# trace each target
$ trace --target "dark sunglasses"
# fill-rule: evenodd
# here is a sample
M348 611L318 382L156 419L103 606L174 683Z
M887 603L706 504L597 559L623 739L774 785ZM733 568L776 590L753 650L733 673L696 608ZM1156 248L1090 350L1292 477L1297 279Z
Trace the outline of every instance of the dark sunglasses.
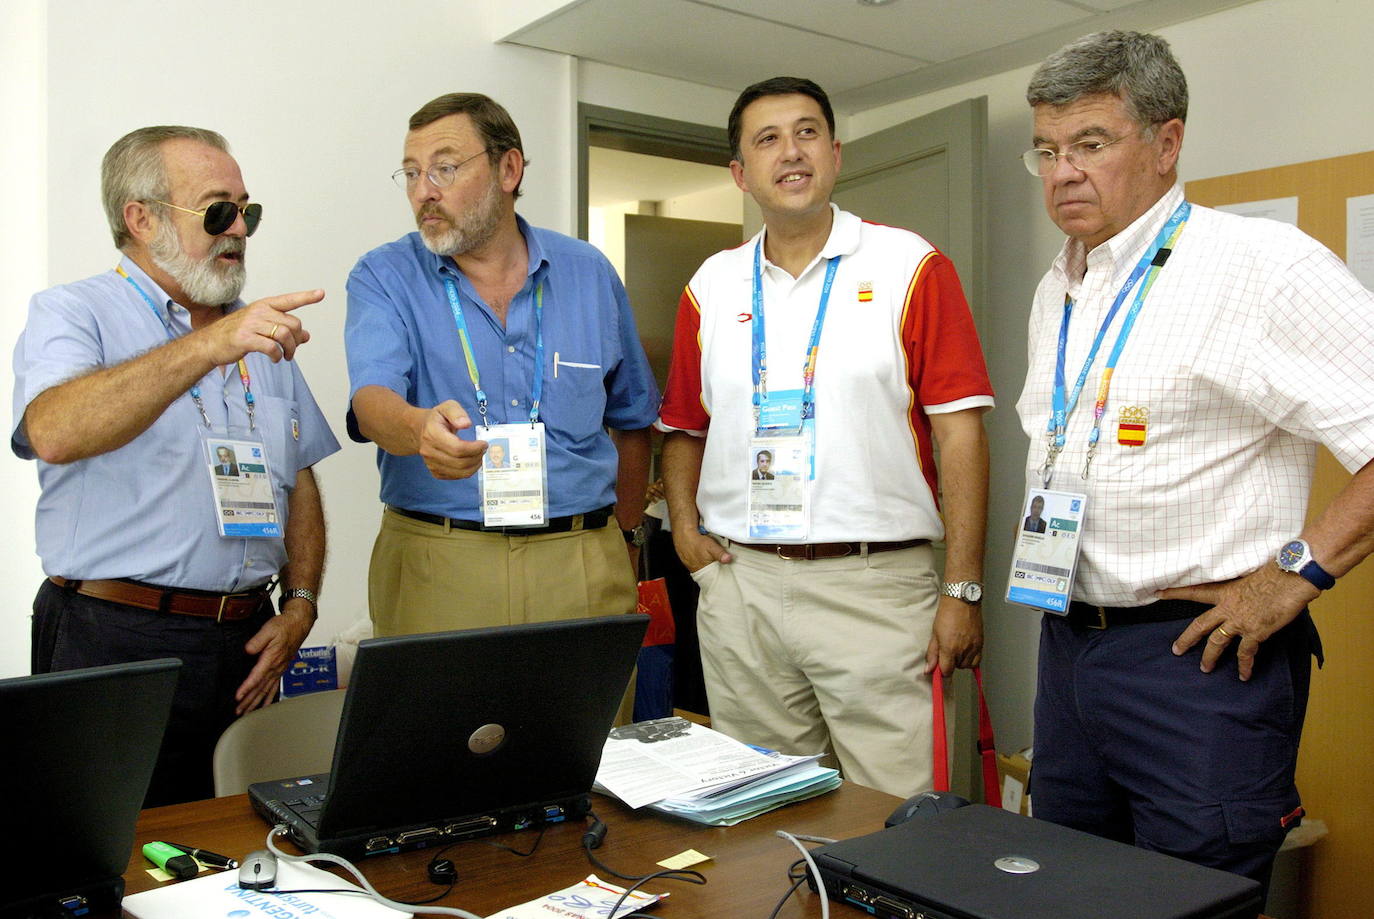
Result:
M151 199L158 203L188 213L203 217L203 226L206 233L212 236L221 235L231 227L240 213L242 213L246 230L246 236L253 236L262 218L262 205L255 202L242 207L230 201L217 201L200 211L186 208L157 199Z

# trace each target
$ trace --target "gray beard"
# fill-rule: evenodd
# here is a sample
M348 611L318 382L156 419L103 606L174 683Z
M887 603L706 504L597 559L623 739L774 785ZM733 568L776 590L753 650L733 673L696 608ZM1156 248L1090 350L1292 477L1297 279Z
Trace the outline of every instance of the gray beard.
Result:
M424 246L433 253L442 257L449 257L473 251L486 245L496 234L501 219L499 183L493 182L484 198L459 219L452 222L448 229L440 231L419 229ZM417 214L417 225L420 218L437 210L431 209Z
M221 266L215 263L215 256L228 252L244 252L245 241L237 237L219 237L212 246L208 257L202 260L192 259L182 250L178 236L170 221L163 221L156 236L149 246L150 255L155 265L170 276L193 303L208 306L220 306L232 303L238 299L246 280L246 267L241 263Z

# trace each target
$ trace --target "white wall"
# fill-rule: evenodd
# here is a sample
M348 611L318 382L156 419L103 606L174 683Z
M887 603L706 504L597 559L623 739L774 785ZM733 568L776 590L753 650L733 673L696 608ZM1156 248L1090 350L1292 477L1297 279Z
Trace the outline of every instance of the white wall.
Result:
M1190 81L1190 110L1180 171L1184 181L1374 149L1374 117L1370 117L1369 85L1374 73L1368 42L1374 34L1374 5L1360 0L1264 0L1163 30ZM1023 93L1033 68L1024 68L852 116L851 137L867 134L970 97L988 95L989 298L982 332L999 404L988 420L993 452L993 484L987 580L991 594L1004 595L1012 528L1019 509L1026 442L1014 412L1026 365L1024 332L1031 294L1063 241L1041 205L1038 181L1026 173L1017 156L1030 146L1031 122ZM1009 749L1029 744L1037 635L1036 618L1023 608L986 603L989 643L986 666L1000 748Z
M9 354L33 291L107 270L116 260L99 202L99 161L108 146L126 131L146 124L187 123L218 129L229 139L253 197L265 203L264 224L250 243L248 297L321 286L328 298L301 314L313 337L298 357L315 394L341 441L348 388L342 341L345 277L360 254L413 228L405 198L392 183L409 114L435 95L457 90L485 92L507 106L519 126L530 161L519 210L534 223L574 233L577 66L565 56L492 42L498 0L440 3L429 0L397 0L381 5L361 0L242 0L229 6L204 0L168 3L157 0L9 0L0 6L0 111L5 112L5 131L0 133L0 252L4 253L0 388L8 399L13 386ZM373 449L346 442L342 451L319 466L329 524L330 554L319 624L309 641L320 643L366 614L366 570L380 512ZM5 551L0 553L0 677L28 671L28 608L42 572L33 553L32 514L37 495L34 467L0 450L0 494L9 513ZM615 68L598 71L585 101L680 119L703 113L722 123L734 96L677 81L651 82ZM645 84L664 90L656 99L643 97Z
M0 132L0 201L5 202L0 223L0 359L4 406L0 416L10 418L9 402L12 389L11 350L23 327L28 297L47 283L46 237L49 213L43 194L46 172L45 107L45 0L14 0L0 7L0 112L4 113L6 129ZM32 514L39 492L32 464L18 461L7 447L0 451L0 498L6 510L4 550L0 554L0 677L26 673L29 667L28 609L42 574L33 550Z

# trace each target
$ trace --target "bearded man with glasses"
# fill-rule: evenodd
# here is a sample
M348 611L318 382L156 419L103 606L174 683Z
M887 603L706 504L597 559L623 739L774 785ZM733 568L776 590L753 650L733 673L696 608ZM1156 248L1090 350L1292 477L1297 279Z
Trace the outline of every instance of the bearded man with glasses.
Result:
M246 240L260 224L262 205L250 203L242 177L222 135L195 127L161 126L137 129L114 143L102 164L102 198L121 261L112 271L36 294L16 349L12 450L23 459L37 459L41 494L37 514L37 546L46 575L33 606L32 665L35 673L166 657L183 660L172 713L145 807L212 796L211 756L219 734L237 716L273 701L283 672L314 624L325 549L323 513L312 466L339 448L292 357L309 336L293 310L323 299L319 289L242 302ZM215 476L222 454L237 458L234 476ZM280 614L274 615L269 591L281 584Z
M1331 252L1290 225L1222 213L1186 202L1177 176L1188 98L1186 78L1163 38L1140 33L1104 32L1068 44L1038 67L1026 93L1034 115L1034 148L1023 155L1028 171L1041 180L1047 214L1068 238L1036 293L1029 329L1029 372L1017 408L1031 445L1024 469L1029 496L1048 495L1051 534L1066 535L1064 508L1078 501L1079 558L1066 609L1043 606L1032 783L1036 816L1268 882L1278 845L1303 814L1293 776L1313 657L1322 651L1307 605L1374 548L1374 299ZM1312 524L1304 526L1317 443L1328 448L1355 477Z
M350 436L376 445L385 510L371 560L368 603L376 632L385 635L631 612L637 604L633 559L644 537L641 523L650 454L649 427L656 417L659 396L621 283L608 260L589 244L530 224L514 212L526 164L518 128L504 108L483 94L453 93L432 100L410 117L401 166L392 179L406 193L418 230L363 255L349 278L346 340L351 387ZM482 463L489 446L503 445L504 464Z

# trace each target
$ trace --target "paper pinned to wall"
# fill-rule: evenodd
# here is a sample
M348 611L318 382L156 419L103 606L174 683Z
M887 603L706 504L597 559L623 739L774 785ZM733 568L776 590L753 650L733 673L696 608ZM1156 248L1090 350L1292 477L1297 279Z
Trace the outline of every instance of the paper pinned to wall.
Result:
M1374 289L1374 195L1347 197L1347 210L1346 261L1353 274L1367 288Z
M1242 216L1267 218L1298 226L1298 196L1289 197L1247 202L1219 206L1215 209Z

